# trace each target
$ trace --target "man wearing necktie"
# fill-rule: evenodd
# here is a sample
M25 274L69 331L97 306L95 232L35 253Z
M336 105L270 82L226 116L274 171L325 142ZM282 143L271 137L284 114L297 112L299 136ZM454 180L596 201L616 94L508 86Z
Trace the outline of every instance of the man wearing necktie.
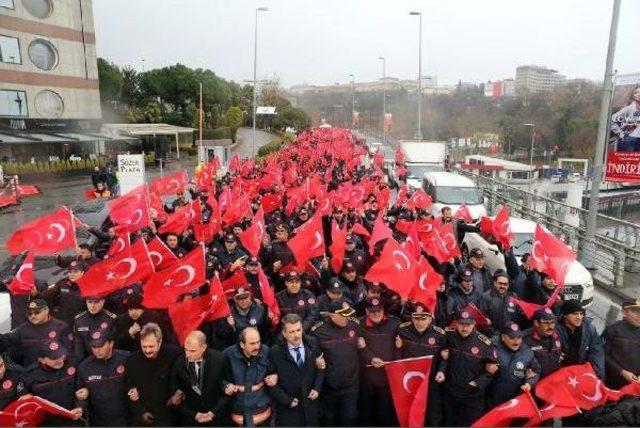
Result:
M229 424L225 414L226 400L220 389L222 382L222 353L216 350L207 348L206 337L202 331L191 331L185 340L184 352L177 360L173 367L170 380L171 392L178 395L184 395L184 399L176 406L181 418L182 426L224 426Z
M319 396L324 376L324 360L318 345L314 342L312 337L303 336L302 320L298 314L288 314L282 318L282 338L273 345L269 354L273 370L278 374L278 381L276 385L268 389L276 408L276 426L319 426Z

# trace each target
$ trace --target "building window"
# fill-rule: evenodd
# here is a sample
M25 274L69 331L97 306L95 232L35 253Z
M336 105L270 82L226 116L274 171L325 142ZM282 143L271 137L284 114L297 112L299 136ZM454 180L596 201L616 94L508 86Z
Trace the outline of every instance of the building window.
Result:
M13 0L0 0L0 7L11 9L14 9Z
M44 118L59 118L63 114L64 108L64 104L62 98L57 93L50 90L43 90L36 95L35 100L35 107L38 113Z
M28 50L29 56L33 64L37 67L44 70L52 70L57 64L58 56L57 51L53 45L49 41L42 39L37 39L32 41Z
M13 90L0 90L0 116L9 116L24 117L28 116L28 109L25 91Z
M20 64L21 60L19 42L17 38L8 36L0 35L0 62Z
M40 19L43 19L47 18L51 15L53 7L51 0L22 0L24 8L33 16Z

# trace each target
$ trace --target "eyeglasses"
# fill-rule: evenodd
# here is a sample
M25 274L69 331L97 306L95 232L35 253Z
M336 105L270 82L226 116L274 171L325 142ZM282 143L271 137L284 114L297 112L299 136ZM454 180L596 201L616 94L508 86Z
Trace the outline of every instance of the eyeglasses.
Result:
M497 282L497 286L498 285L508 286L510 284L507 282Z

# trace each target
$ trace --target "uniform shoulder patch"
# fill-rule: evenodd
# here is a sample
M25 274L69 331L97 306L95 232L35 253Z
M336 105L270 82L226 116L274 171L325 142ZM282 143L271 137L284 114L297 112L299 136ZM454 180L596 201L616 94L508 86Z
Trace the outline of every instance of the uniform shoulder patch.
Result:
M480 333L478 333L478 338L484 343L488 346L491 346L492 344L490 339L486 336Z
M433 328L435 331L441 334L445 334L445 330L444 330L440 327L434 325Z
M401 328L405 328L413 324L409 321L407 322L402 323L398 326Z
M113 319L117 318L117 315L107 310L105 310L105 312L109 317Z
M85 311L81 312L74 316L76 317L73 318L77 319L83 316L87 313L86 309Z
M311 331L314 331L321 327L324 323L324 321L318 321L316 324L311 327Z
M349 321L350 320L356 324L358 325L360 324L360 320L354 317L349 317Z
M445 330L445 332L453 332L457 330L453 327L446 327Z

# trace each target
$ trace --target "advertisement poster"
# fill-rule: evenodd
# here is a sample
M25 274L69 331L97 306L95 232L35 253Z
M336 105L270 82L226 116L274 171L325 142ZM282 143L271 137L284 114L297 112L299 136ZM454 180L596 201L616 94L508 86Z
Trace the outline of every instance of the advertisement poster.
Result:
M612 100L612 115L610 119L610 132L607 149L605 181L620 182L640 182L640 73L621 75L617 77Z

